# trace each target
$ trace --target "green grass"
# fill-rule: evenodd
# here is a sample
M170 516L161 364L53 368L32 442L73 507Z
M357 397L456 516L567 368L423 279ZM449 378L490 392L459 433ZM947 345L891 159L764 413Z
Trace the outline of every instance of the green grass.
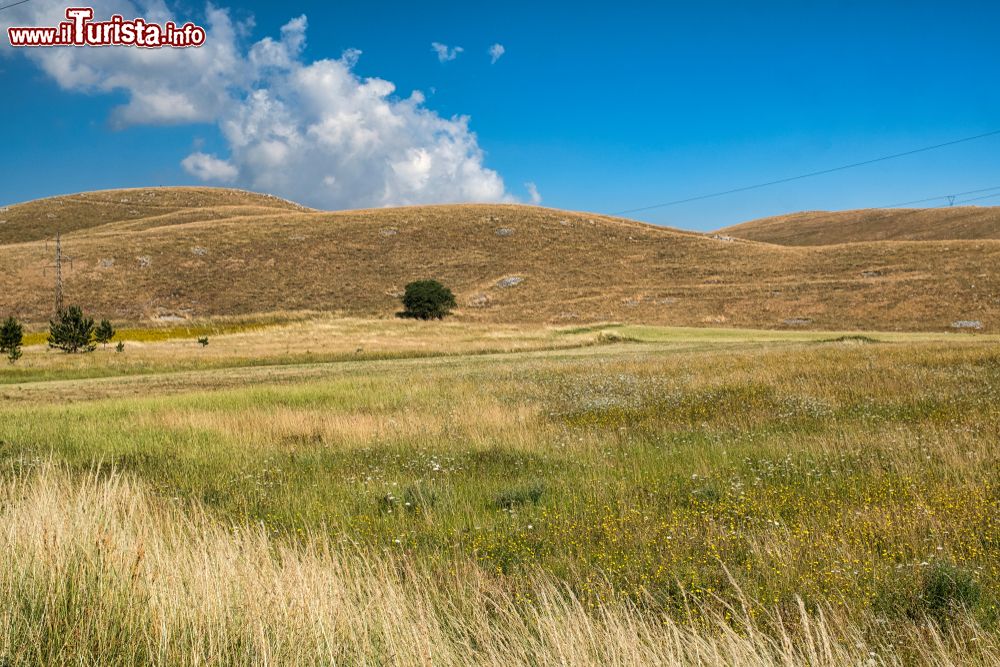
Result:
M116 470L145 481L163 498L204 505L222 521L243 525L262 524L279 539L293 542L318 532L375 553L386 550L443 567L469 559L515 588L528 586L526 574L539 569L556 576L590 605L617 598L677 616L750 600L753 614L831 604L858 614L874 613L893 622L930 616L944 622L959 612L995 628L1000 596L1000 459L995 446L1000 427L1000 359L993 341L921 339L875 346L815 345L816 335L665 330L625 326L615 332L646 342L641 346L606 346L505 355L367 361L311 366L309 377L270 378L266 368L246 369L248 386L203 383L188 387L187 373L166 374L164 388L118 399L85 401L89 380L73 383L77 403L52 403L43 396L0 406L0 456L16 467L45 459L63 463L79 473Z

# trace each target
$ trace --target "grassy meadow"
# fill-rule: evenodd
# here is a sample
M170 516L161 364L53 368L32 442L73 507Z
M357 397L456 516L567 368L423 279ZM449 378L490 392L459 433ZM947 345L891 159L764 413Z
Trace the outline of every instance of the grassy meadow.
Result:
M307 318L216 325L205 349L186 334L128 332L125 352L70 356L28 346L20 363L0 369L0 664L220 665L225 664L468 664L1000 665L1000 337L982 335L780 332L608 325L568 328Z

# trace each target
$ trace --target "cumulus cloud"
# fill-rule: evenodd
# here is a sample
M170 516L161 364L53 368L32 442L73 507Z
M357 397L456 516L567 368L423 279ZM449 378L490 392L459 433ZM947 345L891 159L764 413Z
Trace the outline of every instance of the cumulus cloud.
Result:
M444 44L437 42L433 42L431 45L431 49L436 53L438 58L441 63L452 61L456 59L458 55L464 51L463 47L458 46L451 48Z
M362 53L351 48L336 59L304 60L307 21L304 15L287 22L276 37L267 37L247 46L243 41L246 26L234 23L227 11L209 6L206 13L208 36L204 46L197 49L143 49L123 47L28 49L25 54L67 91L122 94L126 102L113 111L111 121L119 127L140 124L216 123L226 143L228 155L214 155L197 150L182 160L183 169L202 181L225 183L270 192L317 207L344 208L464 201L512 201L499 174L485 166L485 157L466 116L443 117L425 106L424 96L418 91L401 97L393 83L380 78L362 78L353 71ZM118 12L128 18L139 16L158 22L176 19L161 0L95 0L95 17L102 18ZM63 18L64 0L36 0L7 11L16 13L4 17L13 25L55 25ZM455 46L444 54L451 60L462 50Z
M246 86L251 80L249 65L237 50L237 27L225 11L209 6L206 13L206 26L211 36L203 47L194 49L149 49L122 47L87 48L65 47L23 49L23 53L66 90L89 93L126 92L129 101L113 110L111 122L117 127L139 124L169 124L214 121L229 102L231 88ZM35 0L4 11L4 20L9 25L56 25L65 19L65 0ZM140 4L125 0L108 0L94 3L96 21L119 13L127 18L142 17L152 22L162 23L174 18L162 0L149 0ZM0 40L7 50L6 40Z
M538 205L542 203L542 198L534 181L525 183L525 187L529 195L529 200L532 205Z
M489 47L488 52L491 58L491 64L495 64L505 53L505 47L499 43L495 43Z
M226 183L233 182L239 174L238 169L229 162L201 152L196 152L187 156L181 163L183 167L187 172L204 181L216 181Z

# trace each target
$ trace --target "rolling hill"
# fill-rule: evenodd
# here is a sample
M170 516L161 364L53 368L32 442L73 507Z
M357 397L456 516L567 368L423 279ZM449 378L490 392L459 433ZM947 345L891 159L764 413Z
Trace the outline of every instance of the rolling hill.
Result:
M829 212L803 212L760 219L725 228L716 233L744 239L789 246L808 246L877 241L918 241L1000 239L1000 207L959 206L955 207L920 209L871 209Z
M361 316L392 317L404 284L417 278L436 277L452 288L460 304L457 316L471 321L573 323L611 320L682 325L718 325L773 328L943 330L956 321L979 321L984 332L1000 327L1000 240L882 241L811 247L791 247L674 230L618 218L518 205L449 205L335 212L314 211L271 197L232 190L200 188L149 188L73 195L14 205L0 214L0 316L12 312L31 322L45 322L53 310L52 236L61 229L64 253L73 259L64 272L66 303L78 303L97 315L132 321L311 310Z
M232 189L173 187L98 191L41 199L0 209L0 244L42 240L53 237L57 230L65 233L103 227L103 232L158 226L210 219L222 219L246 215L276 214L311 210L273 196Z

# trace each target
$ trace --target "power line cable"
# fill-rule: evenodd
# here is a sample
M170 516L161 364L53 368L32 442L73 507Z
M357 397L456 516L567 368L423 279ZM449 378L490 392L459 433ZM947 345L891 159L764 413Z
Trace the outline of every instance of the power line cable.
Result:
M16 2L3 6L0 6L0 11L20 5L28 2L31 0L18 0L20 1Z
M958 205L963 204L970 202L993 198L1000 197L1000 193L993 194L977 197L959 201L954 202L954 205ZM950 206L951 204L947 205L943 205L940 207Z
M892 208L906 206L912 204L928 202L971 194L1000 190L1000 185L992 187L962 192L953 193L946 195L915 200L878 207L879 208Z
M718 197L722 196L790 182L845 170L920 153L980 139L1000 134L1000 129L951 141L867 160L802 174L794 176L718 192L685 198L652 205L620 211L613 215L621 215L639 212Z

